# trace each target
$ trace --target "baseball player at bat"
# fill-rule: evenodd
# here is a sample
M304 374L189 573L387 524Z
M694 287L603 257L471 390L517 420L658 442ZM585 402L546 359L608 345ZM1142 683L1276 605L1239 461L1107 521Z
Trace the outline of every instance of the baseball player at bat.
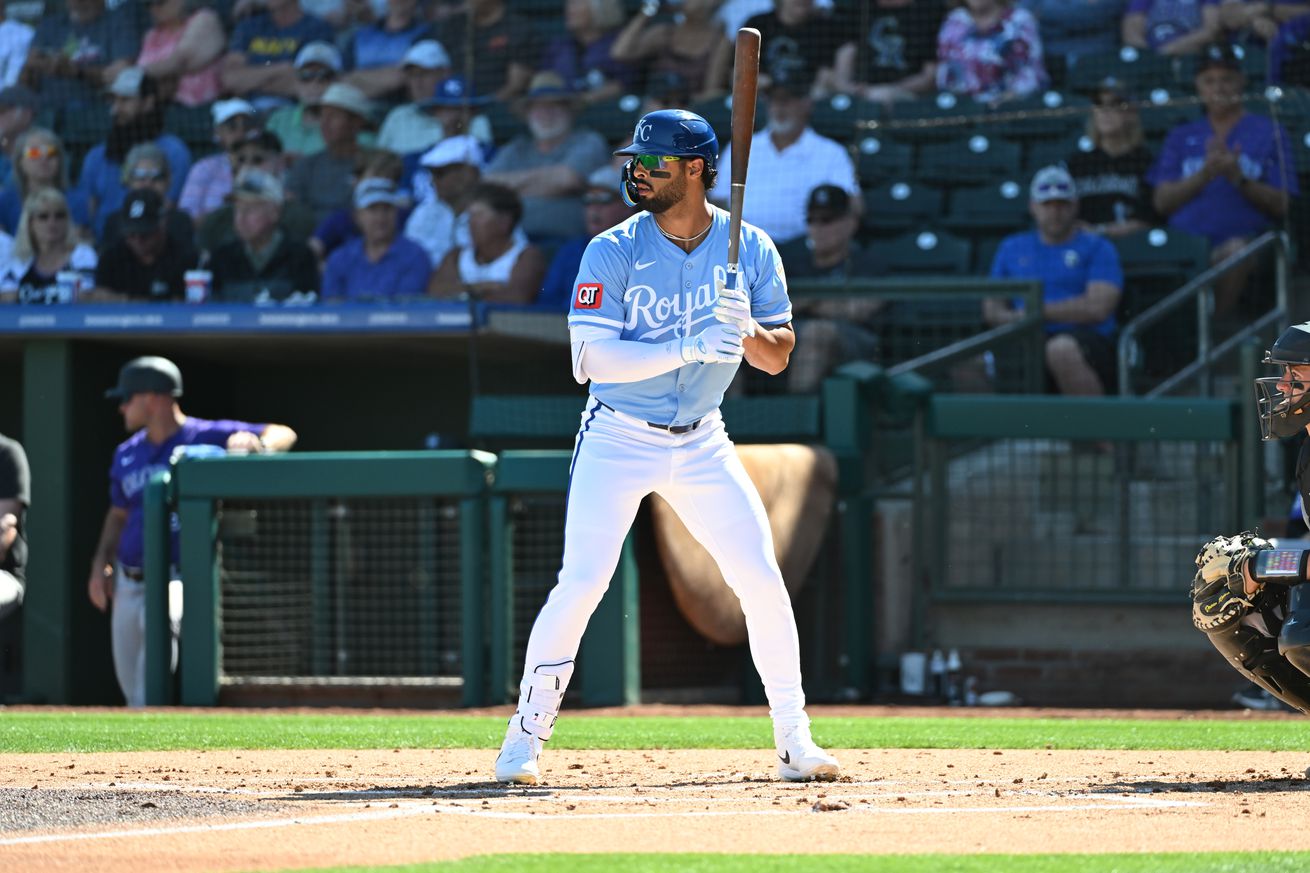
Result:
M1279 548L1249 531L1229 537L1221 536L1207 542L1196 558L1197 570L1192 584L1193 622L1238 672L1290 706L1310 714L1310 586L1304 584L1310 577L1310 552L1297 548ZM1280 375L1257 378L1255 384L1262 435L1264 440L1283 439L1303 435L1310 427L1310 321L1289 327L1268 351L1264 363L1280 367ZM1304 515L1310 496L1310 439L1302 442L1295 472Z
M558 581L536 619L528 641L520 697L495 766L497 781L537 784L542 743L551 737L584 629L613 575L626 534L645 495L659 493L712 555L743 606L753 659L769 701L780 777L788 780L833 779L839 763L813 742L804 705L797 631L790 600L777 564L766 511L725 430L718 407L742 360L772 375L785 370L795 339L783 266L773 242L759 229L743 223L739 248L740 290L728 287L729 213L707 203L706 192L714 186L719 150L715 132L703 118L685 110L661 110L644 115L635 126L632 143L615 153L631 157L623 171L622 194L641 211L591 240L580 264L569 317L573 375L579 383L591 382L570 469L563 559Z

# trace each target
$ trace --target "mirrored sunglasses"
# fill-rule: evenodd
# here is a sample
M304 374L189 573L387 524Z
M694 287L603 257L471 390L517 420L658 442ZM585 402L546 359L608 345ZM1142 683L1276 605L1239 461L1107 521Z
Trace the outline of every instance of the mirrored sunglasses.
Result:
M640 154L632 156L632 160L634 167L640 167L648 171L664 168L667 163L673 163L683 159L679 156L666 156L650 154Z
M25 148L23 153L26 158L31 159L37 159L59 155L59 148L51 143L47 145L32 145Z

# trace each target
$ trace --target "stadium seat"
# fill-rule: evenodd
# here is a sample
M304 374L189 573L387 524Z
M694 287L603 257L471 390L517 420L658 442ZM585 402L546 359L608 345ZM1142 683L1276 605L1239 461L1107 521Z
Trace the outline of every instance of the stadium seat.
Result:
M964 138L945 142L929 143L920 147L916 175L917 179L947 184L965 184L1012 178L1020 171L1022 150L1020 144L979 133Z
M988 235L975 239L972 272L977 275L984 276L990 276L991 267L997 250L1005 237L1004 235Z
M1145 137L1151 141L1162 140L1175 126L1198 118L1201 111L1199 107L1194 101L1194 94L1179 90L1158 89L1150 95L1149 103L1138 111Z
M855 100L844 94L838 94L826 99L814 100L810 125L819 134L836 140L844 144L856 139L859 130L858 122L881 119L882 113L880 105Z
M691 106L689 110L704 118L715 131L721 146L731 140L731 102L729 98L720 96L697 102ZM761 113L757 110L756 126L758 130L761 123Z
M76 112L60 112L60 128L57 132L66 144L86 148L105 140L111 127L110 110L107 102L83 108Z
M914 161L914 148L908 144L894 141L880 135L866 135L856 141L856 168L858 177L862 186L868 188L886 181L906 181L910 179Z
M1141 90L1157 87L1167 87L1179 81L1175 59L1149 51L1140 51L1132 47L1126 46L1118 50L1086 54L1078 57L1066 77L1066 88L1083 93L1090 93L1100 81L1110 76L1132 84L1134 88Z
M1085 130L1091 103L1086 97L1055 91L1047 91L1025 99L1004 103L997 112L1005 120L999 120L989 127L989 132L994 131L997 135L1016 140L1029 141L1036 139L1064 139Z
M894 181L864 191L863 227L870 231L905 231L941 214L943 203L943 194L941 190L933 187L902 181Z
M1233 48L1236 55L1241 59L1243 72L1247 80L1247 88L1261 88L1267 83L1269 58L1266 50L1261 47L1234 43ZM1176 65L1176 83L1191 89L1194 81L1197 55L1185 55L1177 58Z
M981 105L966 97L959 97L947 91L930 98L900 102L893 104L885 132L899 141L917 143L957 139L967 132L971 123L983 115L984 110Z
M637 120L641 117L641 98L633 93L614 99L590 104L578 116L577 124L597 132L609 143L630 143Z
M176 104L170 104L165 108L164 121L164 130L183 140L195 156L199 157L217 150L213 134L212 117L208 106L187 107Z
M949 209L942 221L944 227L956 232L1002 234L1018 230L1029 223L1027 185L1018 180L1011 179L978 187L954 189L950 195Z
M1067 164L1070 156L1078 151L1087 152L1092 150L1094 146L1090 138L1084 135L1068 139L1058 140L1040 140L1029 143L1026 148L1023 164L1024 179L1028 179L1040 168L1051 165Z
M1117 239L1116 243L1126 278L1177 278L1180 285L1206 268L1209 263L1209 245L1204 238L1180 231L1166 228L1155 228Z
M480 111L488 120L491 126L495 143L499 145L505 144L521 135L525 135L529 132L526 123L522 117L515 113L509 105L501 101L491 101Z
M892 276L907 274L930 274L963 275L969 273L971 258L971 247L968 241L944 231L923 230L909 233L893 239L873 242L869 248L872 256Z

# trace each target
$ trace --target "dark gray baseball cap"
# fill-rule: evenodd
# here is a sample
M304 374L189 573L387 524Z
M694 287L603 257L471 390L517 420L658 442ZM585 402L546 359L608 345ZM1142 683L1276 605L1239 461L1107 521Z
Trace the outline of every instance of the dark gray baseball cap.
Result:
M138 393L158 393L169 394L174 397L180 397L183 392L182 376L178 367L170 360L157 356L143 356L129 361L121 368L117 385L105 392L106 398L124 401Z

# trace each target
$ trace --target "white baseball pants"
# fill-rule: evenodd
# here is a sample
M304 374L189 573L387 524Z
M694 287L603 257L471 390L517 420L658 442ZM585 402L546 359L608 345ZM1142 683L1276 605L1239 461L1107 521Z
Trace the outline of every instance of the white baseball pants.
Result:
M798 636L790 599L778 567L766 512L756 489L741 464L718 411L706 416L694 431L675 435L589 399L576 440L567 500L564 554L558 581L536 619L526 648L525 675L538 665L575 659L587 622L606 591L641 500L652 491L667 500L696 539L708 550L743 607L753 662L761 676L774 720L801 718L805 702L801 679Z
M116 677L129 707L143 707L146 703L146 604L144 583L130 579L118 569L112 600L111 634L113 658ZM182 614L182 581L174 579L169 582L168 609L171 634L171 653L170 672L177 670L178 644Z

